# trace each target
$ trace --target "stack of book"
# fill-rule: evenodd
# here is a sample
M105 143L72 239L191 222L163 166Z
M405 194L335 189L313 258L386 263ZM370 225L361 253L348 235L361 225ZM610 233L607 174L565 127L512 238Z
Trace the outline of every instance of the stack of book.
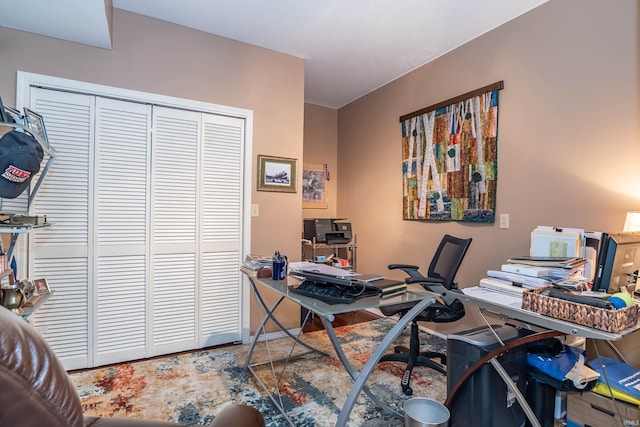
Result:
M261 256L253 254L247 254L241 268L249 273L254 275L263 268L272 268L273 262L271 257Z
M378 287L381 291L381 297L384 298L393 296L401 294L407 291L406 290L407 286L405 282L389 279L380 279L367 281L368 284Z
M486 273L490 276L480 281L480 286L497 291L515 294L521 294L524 290L553 285L573 289L579 289L586 286L588 281L582 274L586 260L582 258L564 258L523 256L509 259L502 265L500 270L490 270Z

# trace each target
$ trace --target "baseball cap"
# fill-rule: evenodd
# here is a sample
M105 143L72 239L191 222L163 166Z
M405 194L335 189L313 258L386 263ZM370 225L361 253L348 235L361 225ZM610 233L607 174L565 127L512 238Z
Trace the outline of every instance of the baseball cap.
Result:
M24 132L12 131L4 134L0 139L0 197L5 198L16 198L27 188L33 176L39 172L44 155L43 149L36 139Z

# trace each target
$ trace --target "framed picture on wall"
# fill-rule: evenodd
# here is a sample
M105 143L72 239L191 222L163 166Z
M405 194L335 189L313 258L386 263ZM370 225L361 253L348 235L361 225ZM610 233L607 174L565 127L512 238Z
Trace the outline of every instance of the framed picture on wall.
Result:
M302 182L302 188L303 208L307 209L320 208L326 209L328 206L327 191L327 173L324 165L316 164L304 163L303 167Z
M297 192L296 184L297 168L297 159L262 155L258 155L258 180L257 191L288 192L294 193Z

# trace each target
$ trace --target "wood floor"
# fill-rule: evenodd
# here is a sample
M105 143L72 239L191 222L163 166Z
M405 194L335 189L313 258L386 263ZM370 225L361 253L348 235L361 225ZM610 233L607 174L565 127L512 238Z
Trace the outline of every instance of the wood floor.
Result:
M356 311L358 312L353 312L336 315L333 324L334 327L336 327L366 322L379 318L380 316L374 314L367 311ZM303 332L309 332L324 329L320 317L316 316L311 318L303 328Z

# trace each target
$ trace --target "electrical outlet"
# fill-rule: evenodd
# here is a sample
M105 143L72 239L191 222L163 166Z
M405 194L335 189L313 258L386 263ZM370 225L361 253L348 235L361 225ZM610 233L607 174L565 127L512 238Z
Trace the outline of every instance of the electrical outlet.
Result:
M254 217L259 217L259 205L257 204L252 204L251 207L251 216Z
M500 214L500 222L499 227L502 229L508 229L509 227L509 214Z

